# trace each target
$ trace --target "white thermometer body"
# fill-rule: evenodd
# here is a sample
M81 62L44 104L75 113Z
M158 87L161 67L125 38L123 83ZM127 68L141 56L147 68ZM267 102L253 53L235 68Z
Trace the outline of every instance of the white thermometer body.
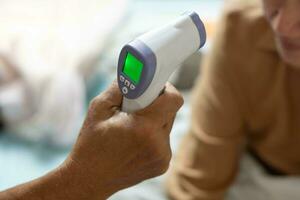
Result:
M123 96L122 111L130 113L144 108L151 104L159 95L172 73L191 55L200 49L206 43L206 32L204 26L197 13L191 12L183 15L174 21L165 26L149 32L139 37L123 47L120 54L118 66L118 84Z

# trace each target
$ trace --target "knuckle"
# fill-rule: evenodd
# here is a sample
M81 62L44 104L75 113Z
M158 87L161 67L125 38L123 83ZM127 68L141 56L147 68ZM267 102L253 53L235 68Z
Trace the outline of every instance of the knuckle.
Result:
M94 108L97 107L100 101L99 98L99 96L95 97L91 100L91 101L89 105L90 108Z
M184 101L184 99L182 95L177 91L173 91L168 93L166 99L167 97L166 102L171 102L173 103L169 104L170 109L175 112L183 105Z
M158 174L161 175L166 173L169 168L170 162L171 161L167 159L163 159L160 161Z
M97 108L102 107L109 106L111 103L109 99L104 96L106 95L101 94L92 99L92 101L90 103L89 107L94 109Z
M184 102L183 96L178 92L174 92L171 96L172 99L174 103L174 107L178 108L182 106Z
M146 158L148 159L146 160L150 160L151 166L151 172L153 176L158 176L164 174L169 168L171 157L171 155L168 150L167 154L166 152L165 154L163 149L157 147L155 148L151 148L147 150L150 152L146 153L150 156Z

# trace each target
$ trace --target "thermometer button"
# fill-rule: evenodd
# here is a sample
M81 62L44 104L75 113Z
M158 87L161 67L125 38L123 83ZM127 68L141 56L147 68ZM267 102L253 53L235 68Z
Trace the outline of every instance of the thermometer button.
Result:
M123 82L125 81L125 77L121 75L120 76L120 81Z
M128 93L128 89L125 87L122 88L122 93L125 94L127 94Z
M131 83L127 80L125 80L125 86L130 87Z
M136 87L132 84L131 83L130 88L131 90L135 90Z

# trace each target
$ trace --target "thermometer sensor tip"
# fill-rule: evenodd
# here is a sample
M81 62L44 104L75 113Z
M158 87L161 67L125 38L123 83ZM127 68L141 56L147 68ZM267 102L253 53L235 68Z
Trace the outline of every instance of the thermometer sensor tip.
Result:
M202 21L197 13L193 11L190 11L183 14L189 15L196 26L198 30L200 39L200 44L199 49L203 47L205 45L207 36L206 33L205 25L204 25L203 21Z

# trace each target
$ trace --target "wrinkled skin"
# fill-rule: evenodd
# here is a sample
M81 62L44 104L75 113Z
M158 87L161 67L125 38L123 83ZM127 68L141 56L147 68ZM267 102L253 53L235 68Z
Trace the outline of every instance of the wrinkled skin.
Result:
M171 156L171 151L169 141L169 136L175 117L176 113L183 103L183 99L173 86L167 84L165 92L149 107L133 114L128 114L120 111L122 97L115 82L111 88L96 98L91 102L87 117L81 131L80 135L72 153L66 163L69 168L79 170L78 174L83 174L90 184L90 187L96 190L102 188L106 190L105 198L119 190L136 184L144 180L163 174L168 169Z

